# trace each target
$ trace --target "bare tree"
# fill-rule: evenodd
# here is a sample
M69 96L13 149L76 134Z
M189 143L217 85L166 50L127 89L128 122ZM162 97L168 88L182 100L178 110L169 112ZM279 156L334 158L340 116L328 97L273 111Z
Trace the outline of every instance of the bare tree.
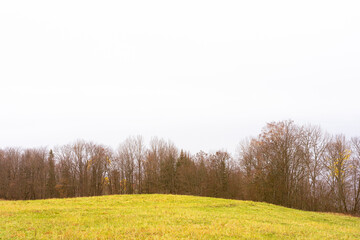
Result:
M75 187L76 179L76 167L72 157L72 149L71 145L66 145L54 148L54 153L55 159L57 163L57 169L58 181L56 185L56 189L59 197L74 197L76 192L76 185Z
M322 181L323 177L322 174L324 165L323 162L324 156L329 139L328 135L324 134L321 129L317 126L310 126L305 127L303 133L302 142L304 149L304 156L308 174L310 187L308 194L310 199L309 200L310 210L318 210L319 205L318 201L321 200L321 196L322 192L319 188L318 183Z
M144 168L143 164L145 156L145 150L146 152L144 141L142 137L143 136L138 135L138 136L132 139L133 148L135 157L137 172L136 179L137 177L137 193L142 193L142 189L143 173L143 168Z
M334 196L336 200L335 205L336 203L337 210L341 212L348 212L348 208L346 195L347 191L350 172L350 157L351 151L348 143L343 135L337 135L331 140L327 146L325 159L324 162L326 169L327 169L328 183L330 187L330 191Z
M88 150L90 154L90 159L88 165L89 170L90 168L90 195L94 196L103 194L109 191L109 187L108 172L110 164L111 164L112 152L110 149L102 145L98 145L93 143L88 143Z
M130 194L134 193L135 176L135 163L136 159L135 150L136 146L134 144L133 138L129 137L131 138L128 138L119 146L117 154L117 160L118 160L121 171L122 183L122 188L124 193L128 193Z
M88 165L90 160L90 156L91 149L89 152L89 147L88 147L86 142L82 140L79 140L72 144L72 149L71 149L75 165L77 182L76 191L76 195L79 196L86 196L89 194L88 187Z
M353 157L351 161L351 171L352 183L353 201L353 205L352 212L355 213L359 213L360 211L359 207L360 203L360 139L359 137L355 137L351 139Z

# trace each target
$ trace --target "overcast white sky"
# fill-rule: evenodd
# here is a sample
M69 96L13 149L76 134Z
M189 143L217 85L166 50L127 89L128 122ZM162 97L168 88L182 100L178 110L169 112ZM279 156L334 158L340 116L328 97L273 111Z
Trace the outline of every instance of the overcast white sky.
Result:
M360 1L255 1L199 1L195 0L183 1L78 1L74 0L50 1L27 1L5 0L0 2L0 147L13 146L33 147L65 144L81 138L115 147L129 135L142 134L147 142L154 136L170 139L179 147L192 151L226 149L233 153L240 140L251 135L257 135L266 122L291 119L300 124L309 123L318 124L331 133L344 133L348 136L360 136Z

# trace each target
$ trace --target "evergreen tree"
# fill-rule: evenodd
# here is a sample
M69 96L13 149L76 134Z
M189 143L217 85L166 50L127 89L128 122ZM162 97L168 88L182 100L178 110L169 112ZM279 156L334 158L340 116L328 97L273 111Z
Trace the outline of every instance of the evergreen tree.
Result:
M47 196L50 198L56 197L56 191L55 187L56 185L55 172L55 168L54 155L52 150L50 150L48 159L49 171L46 188Z

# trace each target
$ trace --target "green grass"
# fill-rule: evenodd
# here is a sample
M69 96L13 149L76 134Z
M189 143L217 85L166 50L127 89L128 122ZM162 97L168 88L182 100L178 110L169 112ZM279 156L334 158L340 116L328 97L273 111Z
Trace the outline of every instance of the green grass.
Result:
M58 199L23 201L0 201L0 239L360 239L360 218L336 214L308 212L286 208L264 203L188 196L164 195L119 195L66 199Z

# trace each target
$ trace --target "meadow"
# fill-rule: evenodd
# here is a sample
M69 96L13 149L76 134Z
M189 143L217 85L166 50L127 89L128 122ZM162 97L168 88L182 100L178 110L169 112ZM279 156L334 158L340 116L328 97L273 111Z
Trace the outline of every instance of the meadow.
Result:
M339 214L309 212L282 207L270 204L257 202L232 200L204 197L152 194L154 195L114 195L108 196L22 201L10 201L0 200L0 239L360 239L360 218Z

